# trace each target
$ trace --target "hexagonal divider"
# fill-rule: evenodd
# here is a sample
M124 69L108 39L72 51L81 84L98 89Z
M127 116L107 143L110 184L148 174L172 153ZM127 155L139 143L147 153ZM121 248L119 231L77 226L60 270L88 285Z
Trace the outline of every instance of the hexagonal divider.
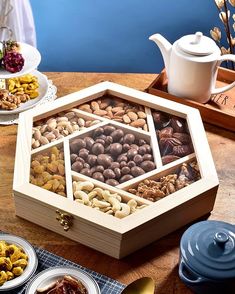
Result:
M137 140L140 139L144 139L151 147L151 153L153 157L153 161L156 165L156 156L158 156L158 154L155 154L155 144L154 146L151 140L151 134L142 130L137 129L129 126L127 126L118 122L117 122L106 120L106 122L99 123L99 127L100 126L110 125L123 130L124 132L124 134L130 133L134 134ZM90 129L78 134L73 135L75 136L70 136L70 142L75 138L83 138L86 136L90 136L94 130L94 128L92 129ZM148 171L147 174L149 173Z
M103 190L107 190L112 193L115 193L121 196L123 201L121 202L126 203L132 199L136 201L138 206L142 206L143 205L147 207L148 205L152 204L152 202L143 198L139 197L128 192L109 185L105 183L99 181L90 177L84 175L73 171L71 171L71 176L72 182L75 181L89 182L93 184L94 186L94 188L100 188ZM77 203L83 205L84 205L93 209L95 209L92 207L81 203ZM140 209L139 212L142 211L144 208L144 207ZM75 201L75 198L73 194L73 201ZM132 214L134 213L130 213L128 216ZM105 212L101 211L99 211L103 213ZM126 215L125 219L127 217Z
M161 167L163 165L162 162L160 150L157 138L158 137L154 135L156 131L155 132L155 128L152 116L151 109L147 107L145 107L147 116L147 121L149 132L151 135L152 143L154 146L154 150L156 166L159 167Z
M197 182L202 178L200 170L195 154L191 154L186 157L182 158L179 160L177 160L177 163L173 162L169 163L167 166L163 166L159 169L152 171L147 175L147 174L141 176L137 179L130 180L128 183L122 183L116 187L131 194L133 193L128 189L136 189L139 184L144 182L146 180L158 180L163 177L165 176L166 177L173 174L178 174L177 171L181 168L184 163L189 164L195 162L197 165L198 169L198 173L200 178L176 191L173 192L165 196L158 200L154 201L146 199L147 200L151 202L151 204L153 204L170 196L176 193L178 194L183 188L186 188ZM134 194L133 195L137 196L141 198L142 197Z
M66 162L65 153L64 142L52 142L51 146L45 145L39 150L35 150L31 154L30 167L30 183L37 186L47 190L56 194L59 196L63 196L67 198L68 194L67 185L67 180L68 174L66 174L66 170L70 167L66 167L67 163ZM48 164L45 169L44 160L41 156L49 157ZM56 154L58 151L64 153L62 158ZM60 191L63 187L59 187L59 183L65 186L65 191ZM39 186L37 183L37 180L42 181ZM32 169L35 169L35 173L33 176L32 173ZM59 192L64 192L65 195L60 195ZM41 165L39 166L35 161L39 162ZM63 160L63 163L60 162L58 163L59 160ZM54 183L49 183L49 181L53 181L54 179ZM41 175L46 172L45 176ZM40 176L38 177L34 175L37 174ZM48 175L49 173L52 177L52 178ZM48 167L49 163L51 167ZM34 166L32 167L32 163ZM44 166L43 168L40 167ZM65 184L62 183L65 182ZM34 163L35 162L35 166Z

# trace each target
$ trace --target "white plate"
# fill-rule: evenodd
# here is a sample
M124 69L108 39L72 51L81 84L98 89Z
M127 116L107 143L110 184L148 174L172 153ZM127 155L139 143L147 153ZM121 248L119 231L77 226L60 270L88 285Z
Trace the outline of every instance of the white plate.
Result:
M25 43L18 42L20 46L20 52L22 55L24 59L24 65L21 71L20 71L16 73L11 73L1 68L0 69L0 78L6 79L15 77L26 74L30 72L36 68L39 64L41 60L41 56L38 50L34 47Z
M44 287L64 277L65 275L69 275L81 281L87 289L89 294L100 294L100 290L98 285L96 281L88 274L82 270L70 267L54 267L45 270L41 272L34 278L30 282L27 287L25 291L25 294L34 294L38 288Z
M24 270L22 275L4 283L0 288L0 292L8 293L9 290L16 288L23 284L33 275L36 270L38 264L38 260L34 249L30 243L23 239L17 236L5 234L0 234L0 240L3 240L10 244L15 244L23 248L24 252L27 254L28 258L28 264L26 268Z
M31 72L30 73L38 78L39 88L38 87L39 94L40 95L36 98L28 100L27 102L21 103L19 107L13 110L1 110L0 108L0 115L3 115L16 114L31 108L33 107L40 102L40 100L44 98L47 93L49 85L48 86L48 81L47 77L43 74L36 70L35 70Z

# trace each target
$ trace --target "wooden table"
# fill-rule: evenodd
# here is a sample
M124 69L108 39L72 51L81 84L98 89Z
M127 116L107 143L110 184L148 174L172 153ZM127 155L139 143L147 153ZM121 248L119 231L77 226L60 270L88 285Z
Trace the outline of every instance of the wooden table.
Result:
M12 186L17 126L0 126L0 171L1 175L0 188L0 230L22 236L32 243L79 264L106 275L123 283L127 284L136 279L143 276L150 276L154 278L156 283L156 289L158 294L187 294L192 293L182 283L178 277L178 267L179 245L180 239L186 227L179 230L121 260L117 260L86 247L68 239L15 216L14 209L14 203L12 195ZM218 192L214 209L210 216L205 217L210 219L221 220L235 224L235 162L234 158L235 148L235 133L210 125L205 125L207 135L218 174L220 182L220 186ZM58 97L71 93L105 80L112 81L127 86L141 90L145 90L148 86L156 77L156 75L150 74L113 74L91 73L46 73L49 79L51 79L58 89L57 93Z

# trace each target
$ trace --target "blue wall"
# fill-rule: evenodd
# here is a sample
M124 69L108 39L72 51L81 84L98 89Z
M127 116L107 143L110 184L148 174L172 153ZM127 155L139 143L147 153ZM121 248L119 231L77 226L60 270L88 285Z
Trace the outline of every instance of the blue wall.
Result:
M200 31L209 36L209 30L214 26L219 24L218 14L213 0L180 0L176 1L171 0L62 0L31 0L35 20L37 35L38 48L42 55L42 61L39 67L40 71L84 71L107 72L158 72L164 67L160 52L153 42L149 41L148 37L152 34L158 32L165 36L169 41L173 42L183 35Z

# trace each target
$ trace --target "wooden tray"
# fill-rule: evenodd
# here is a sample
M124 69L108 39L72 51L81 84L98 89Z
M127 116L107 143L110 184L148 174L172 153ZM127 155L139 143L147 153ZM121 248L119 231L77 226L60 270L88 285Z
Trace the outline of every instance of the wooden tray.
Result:
M224 93L213 95L208 103L204 104L197 102L184 98L179 97L172 95L167 92L167 77L164 69L161 73L146 90L149 93L186 105L197 108L200 112L203 121L219 126L232 131L235 131L235 88L232 89ZM235 81L235 71L230 70L219 67L216 86L221 87Z
M19 216L51 230L116 258L121 258L208 213L213 209L218 185L218 179L200 115L197 109L160 98L154 100L152 95L109 82L104 82L68 95L53 102L24 112L20 114L17 141L13 189L16 213ZM70 154L70 144L74 139L92 134L94 130L108 124L114 125L119 128L151 143L156 168L139 176L118 184L114 187L72 170ZM146 206L140 211L136 212L121 219L74 201L72 181L91 181L97 188L101 188L120 195L125 202L135 199L140 205ZM168 114L172 118L177 116L186 123L193 147L192 153L185 156L183 155L174 161L164 163L156 133L161 127L155 125L153 113L159 115L159 111L166 118L162 113ZM130 188L135 189L139 183L147 179L158 179L176 172L181 165L194 161L197 162L201 178L187 186L155 202L140 197L136 194L131 193ZM99 113L94 114L77 108L82 105L96 101L106 95L111 95L111 97L121 99L127 103L133 103L144 107L148 126L147 130L137 128L103 116ZM65 176L63 188L66 184L66 197L61 197L58 193L47 190L48 186L43 188L38 184L29 180L29 176L31 172L32 162L37 163L35 156L46 155L45 160L49 160L49 151L53 146L64 150L64 168L60 174ZM32 149L32 136L35 131L36 125L40 127L45 124L41 120L60 115L64 116L67 111L71 113L72 108L80 118L92 120L99 118L99 123L73 132L57 139ZM47 121L47 126L52 130L51 124ZM46 169L41 169L36 173L41 173Z

